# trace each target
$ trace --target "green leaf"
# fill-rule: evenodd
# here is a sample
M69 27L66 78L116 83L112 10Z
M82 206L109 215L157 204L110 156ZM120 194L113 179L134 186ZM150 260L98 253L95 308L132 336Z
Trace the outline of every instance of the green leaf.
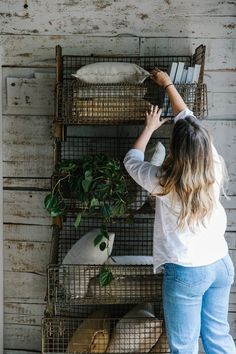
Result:
M113 280L113 276L111 271L107 268L106 267L102 267L99 274L99 283L100 287L103 287L107 285Z
M95 237L94 242L94 246L96 246L100 243L103 238L103 237L102 233L100 233Z
M97 198L93 197L90 203L90 207L95 207L99 206L99 200Z
M88 192L92 183L93 179L94 178L90 175L91 176L87 176L82 182L82 186L84 190L84 192Z
M76 218L75 223L74 221L74 226L77 228L80 224L82 216L82 215L83 214L79 213Z
M104 204L101 209L101 212L103 216L105 219L109 219L110 218L112 214L112 210L110 206L111 205L105 204Z
M50 215L53 217L59 216L63 214L63 212L59 207L55 207L50 210Z
M63 162L58 165L58 169L60 173L69 172L74 172L78 167L75 163L66 161Z
M44 206L46 210L47 208L47 210L52 208L58 205L59 203L58 198L55 196L51 194L50 194L46 196L44 200Z

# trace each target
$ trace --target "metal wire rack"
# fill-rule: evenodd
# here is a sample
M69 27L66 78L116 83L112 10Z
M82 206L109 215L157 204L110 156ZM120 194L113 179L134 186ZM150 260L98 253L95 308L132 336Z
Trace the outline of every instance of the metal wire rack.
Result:
M82 304L101 304L138 303L144 301L154 301L161 302L162 274L154 275L152 261L151 257L152 253L153 241L152 231L153 227L153 218L136 217L129 220L122 218L116 220L108 226L108 231L116 233L113 247L111 257L122 256L135 256L134 259L137 259L137 265L132 265L106 264L105 267L112 272L113 279L109 285L101 287L99 283L99 275L102 265L94 265L64 264L63 260L67 253L76 242L85 234L92 229L100 227L103 219L83 218L78 229L73 228L74 214L68 216L61 230L55 227L52 244L54 257L51 260L51 264L48 269L48 301L54 305L58 309L71 305ZM148 258L149 264L144 264Z
M60 151L60 161L69 160L76 160L82 156L98 154L102 154L120 159L122 162L127 152L132 146L136 139L136 137L115 136L116 137L102 136L68 136L64 141L58 143L58 148ZM152 150L159 140L165 147L168 154L169 146L170 137L152 137L147 147L146 152ZM146 153L146 159L150 158Z
M62 56L61 48L57 46L57 73L56 96L56 108L55 121L59 123L66 124L136 124L143 123L145 118L145 113L151 103L163 107L163 111L162 115L168 117L173 117L173 115L168 98L163 89L154 84L151 79L147 79L144 83L139 85L127 84L85 84L76 79L71 76L77 70L85 65L97 62L125 62L134 63L149 71L156 67L169 71L173 61L185 62L185 67L196 64L201 64L201 71L198 84L180 84L176 86L186 103L198 118L203 118L207 113L207 94L206 87L203 83L203 78L205 54L205 46L200 46L196 50L193 56L184 56L124 57L119 56L113 57L85 56Z
M113 317L108 308L101 308L86 317L71 318L63 317L44 318L42 324L42 353L105 353L130 353L137 352L144 353L151 352L160 354L169 353L169 349L162 318L159 314L154 317L122 317L123 315L119 314L119 317ZM124 313L124 306L122 313Z
M136 138L124 137L88 137L84 136L76 137L69 136L62 142L57 142L56 150L58 150L57 155L57 163L69 160L74 160L75 161L82 156L86 156L103 154L113 158L117 158L122 161L126 153L132 146ZM154 212L153 206L153 202L150 203L151 200L148 193L129 178L127 173L124 168L124 176L126 176L126 182L129 195L129 207L127 210L128 213L141 212ZM84 209L84 207L78 199L69 192L64 183L64 189L62 183L61 195L63 195L65 206L67 211ZM155 147L158 141L163 143L168 154L169 138L157 138L153 137L150 141L147 147L145 155L145 159L150 161L151 157L155 150ZM56 185L61 176L55 173L52 179L52 186ZM66 190L68 193L64 194Z
M65 305L98 304L109 304L132 303L137 303L145 301L161 301L162 278L162 274L156 275L153 274L153 266L149 265L139 265L135 266L125 265L106 265L106 269L112 273L113 279L108 285L101 287L99 280L99 274L102 266L94 265L63 265L61 266L49 266L48 271L48 296L49 302L53 303L59 310Z
M115 238L112 251L112 256L133 255L143 255L150 256L152 255L153 241L153 227L154 217L149 218L139 217L136 216L130 219L124 218L119 218L112 220L114 221L107 226L109 232L115 232ZM74 227L75 214L71 213L67 217L61 230L59 228L55 228L54 233L54 237L57 241L57 246L55 246L57 250L57 258L51 261L55 263L62 264L63 260L67 253L71 248L81 237L92 229L100 228L103 222L102 218L96 217L98 218L83 217L78 228Z

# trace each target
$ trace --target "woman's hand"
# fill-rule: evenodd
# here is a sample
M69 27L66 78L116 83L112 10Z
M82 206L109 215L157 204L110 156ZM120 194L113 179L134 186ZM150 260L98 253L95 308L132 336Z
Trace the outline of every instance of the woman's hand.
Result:
M157 84L164 87L172 83L172 82L168 74L167 73L162 71L158 69L153 69L155 70L152 70L150 78Z
M146 122L145 127L149 129L153 132L170 119L166 118L165 118L161 120L160 119L162 111L161 107L160 110L157 105L155 106L151 105L150 112L146 112Z
M144 128L140 135L135 142L133 146L133 148L138 149L144 152L146 148L146 146L153 132L170 119L167 118L160 120L160 118L162 110L157 107L159 106L155 106L151 105L150 112L146 112L146 123Z

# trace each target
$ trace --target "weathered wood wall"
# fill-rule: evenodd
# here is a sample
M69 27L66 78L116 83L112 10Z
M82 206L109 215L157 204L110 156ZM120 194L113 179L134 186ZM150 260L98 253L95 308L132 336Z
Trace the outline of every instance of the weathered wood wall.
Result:
M4 188L4 210L5 320L5 354L34 354L40 352L41 344L40 324L45 305L46 280L45 272L48 261L51 235L51 221L42 207L42 201L50 186L50 176L52 172L52 141L50 135L50 129L53 113L53 79L34 79L34 72L55 72L54 51L57 43L63 47L64 53L85 54L109 54L152 55L191 54L198 45L204 43L207 47L205 81L208 85L209 115L207 124L213 135L219 151L225 157L230 173L229 193L231 197L231 201L224 201L228 216L227 238L232 256L236 264L236 245L235 241L236 225L236 200L235 147L236 143L235 50L235 24L234 20L236 3L231 1L202 0L198 1L164 0L139 2L135 0L65 0L49 1L5 0L0 3L1 44L3 48L3 166ZM236 290L234 286L231 294L229 315L232 334L236 340Z

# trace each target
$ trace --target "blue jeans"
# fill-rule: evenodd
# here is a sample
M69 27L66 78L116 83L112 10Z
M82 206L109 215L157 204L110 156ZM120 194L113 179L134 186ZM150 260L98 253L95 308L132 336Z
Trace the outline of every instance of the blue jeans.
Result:
M200 335L206 354L236 354L236 348L233 340L229 332L229 325L227 320L230 289L234 278L234 267L229 254L222 259L207 266L193 267L186 267L171 263L166 263L165 267L163 285L163 299L164 315L167 335L170 347L171 353L188 354L198 354L198 339Z

